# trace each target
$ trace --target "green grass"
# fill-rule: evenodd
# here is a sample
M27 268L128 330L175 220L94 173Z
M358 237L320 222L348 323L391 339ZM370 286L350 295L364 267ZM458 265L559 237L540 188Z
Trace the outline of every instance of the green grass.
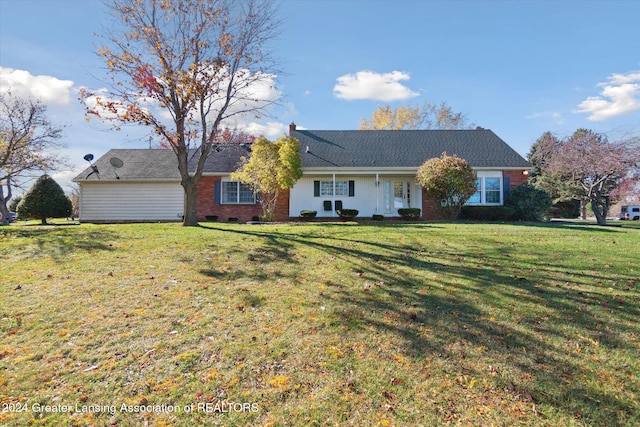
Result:
M0 425L115 425L119 426L158 425L459 425L619 426L640 424L640 328L640 229L631 222L618 227L595 227L580 223L539 225L418 223L250 225L209 223L195 229L169 224L39 226L18 224L0 228L0 396L3 406ZM148 413L132 405L155 405Z

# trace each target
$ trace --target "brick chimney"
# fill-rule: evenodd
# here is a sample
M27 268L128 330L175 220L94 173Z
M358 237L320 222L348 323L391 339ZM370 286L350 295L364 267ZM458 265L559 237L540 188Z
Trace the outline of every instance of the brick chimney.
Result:
M296 124L294 122L290 122L292 123L289 126L289 135L291 136L294 130L295 131L296 129Z

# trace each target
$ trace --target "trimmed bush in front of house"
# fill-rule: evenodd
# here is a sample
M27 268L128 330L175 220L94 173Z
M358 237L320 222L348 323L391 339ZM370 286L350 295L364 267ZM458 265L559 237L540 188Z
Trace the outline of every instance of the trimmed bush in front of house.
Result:
M356 217L358 215L359 211L355 209L340 209L336 211L339 216L344 219L352 219Z
M414 219L419 218L421 213L421 209L419 208L402 208L398 209L398 214L404 218L407 219Z
M552 198L546 191L538 189L529 183L525 183L520 185L509 193L505 201L505 206L513 209L511 219L515 221L543 221L545 212L552 206Z
M304 219L312 219L316 217L317 213L317 211L311 210L303 210L301 211L300 212L300 217Z

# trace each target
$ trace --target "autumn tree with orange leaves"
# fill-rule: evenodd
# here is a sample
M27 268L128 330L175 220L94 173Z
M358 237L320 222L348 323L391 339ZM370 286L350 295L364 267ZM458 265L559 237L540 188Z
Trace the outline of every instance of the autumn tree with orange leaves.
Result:
M233 116L258 117L281 98L274 86L276 65L267 48L277 34L279 24L273 2L254 0L113 0L112 7L118 20L117 28L121 33L99 36L106 42L97 52L106 62L111 80L110 89L97 91L83 90L80 99L84 103L88 117L96 116L117 128L124 124L137 124L149 127L155 135L175 152L185 194L184 226L196 226L196 190L206 159L214 152L226 120Z

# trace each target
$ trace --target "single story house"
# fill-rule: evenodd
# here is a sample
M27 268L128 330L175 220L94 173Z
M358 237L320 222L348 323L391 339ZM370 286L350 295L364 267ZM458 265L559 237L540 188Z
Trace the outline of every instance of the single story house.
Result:
M480 128L473 130L389 130L375 131L353 130L297 130L295 124L290 124L290 135L299 140L303 175L293 188L281 193L275 215L277 221L299 216L300 210L316 210L319 217L337 217L336 209L358 209L360 217L370 217L375 214L391 217L398 216L398 208L415 207L422 209L422 219L437 219L434 207L440 201L428 200L415 180L416 170L428 159L441 156L443 152L466 159L477 173L478 192L468 201L467 205L488 206L502 206L508 192L527 180L531 165L491 130ZM183 211L183 194L175 156L171 150L155 149L119 149L109 151L74 179L80 186L80 220L86 222L180 221ZM233 218L246 222L261 213L259 202L249 186L230 180L229 176L250 153L250 144L222 144L209 158L198 187L197 218L202 221L216 215L221 222Z

